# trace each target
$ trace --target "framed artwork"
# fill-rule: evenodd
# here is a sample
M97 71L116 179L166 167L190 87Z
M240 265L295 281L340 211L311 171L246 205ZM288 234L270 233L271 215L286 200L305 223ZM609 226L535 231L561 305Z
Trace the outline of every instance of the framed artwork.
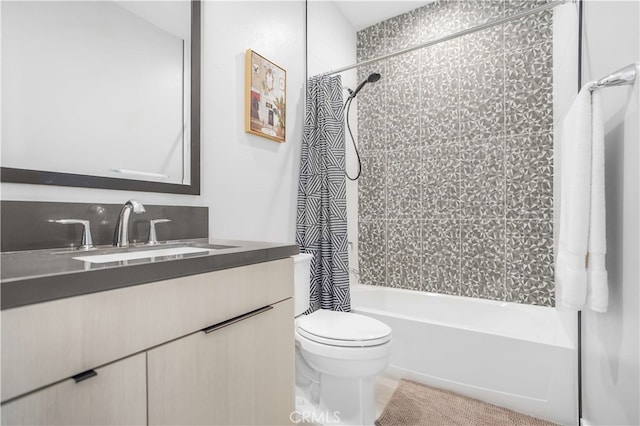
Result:
M248 48L246 52L246 97L245 120L245 132L264 137L279 142L285 142L286 126L286 71L282 68Z

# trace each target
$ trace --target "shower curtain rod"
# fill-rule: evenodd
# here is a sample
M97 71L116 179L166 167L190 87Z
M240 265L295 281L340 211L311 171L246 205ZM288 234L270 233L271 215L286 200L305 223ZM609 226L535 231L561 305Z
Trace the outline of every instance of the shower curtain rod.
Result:
M434 45L495 26L507 22L514 20L568 3L573 3L577 0L558 0L547 3L541 6L506 17L497 19L477 26L419 44L388 54L347 66L323 73L320 75L330 75L340 73L348 70L380 61L404 54L426 47Z
M635 82L637 75L637 69L640 63L633 63L616 71L592 84L589 88L592 91L604 87L608 87L624 85L631 85Z

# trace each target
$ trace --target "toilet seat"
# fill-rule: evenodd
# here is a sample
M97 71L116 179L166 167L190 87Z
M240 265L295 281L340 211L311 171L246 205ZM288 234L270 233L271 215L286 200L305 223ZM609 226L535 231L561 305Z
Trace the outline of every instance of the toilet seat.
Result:
M298 318L296 322L296 330L299 335L314 342L327 345L342 347L370 347L385 344L391 340L391 328L382 322L373 318L358 314L325 310L318 310L308 315Z

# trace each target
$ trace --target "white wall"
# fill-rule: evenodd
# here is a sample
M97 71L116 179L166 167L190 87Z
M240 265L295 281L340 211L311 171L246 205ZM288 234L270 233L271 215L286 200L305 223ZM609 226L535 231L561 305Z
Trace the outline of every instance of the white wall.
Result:
M610 301L608 312L603 314L588 311L583 314L583 418L586 424L613 425L640 425L640 389L639 366L640 327L639 320L640 298L638 289L640 285L640 216L639 171L640 165L639 111L638 97L640 82L636 82L635 88L623 87L601 89L605 112L607 217L608 246L607 265L609 276ZM630 63L640 61L640 3L636 1L603 1L587 0L584 6L584 33L583 83L598 79Z
M304 104L305 48L305 6L303 0L282 2L260 1L252 2L210 1L202 3L202 99L201 104L202 196L195 196L3 183L0 187L2 200L122 203L132 197L143 203L210 207L210 235L216 238L227 238L291 242L295 240L295 211ZM287 142L282 144L244 133L244 54L249 47L287 69Z
M307 27L308 43L308 76L310 77L356 63L356 31L342 13L335 2L323 0L309 0L307 9L308 19ZM355 72L343 73L343 85L355 84Z
M214 237L294 242L298 175L304 108L305 56L305 5L303 0L282 2L207 1L203 4L202 123L202 151L206 161L202 176L204 199L212 210L212 233ZM286 143L282 144L244 132L245 50L252 49L287 70L287 118Z

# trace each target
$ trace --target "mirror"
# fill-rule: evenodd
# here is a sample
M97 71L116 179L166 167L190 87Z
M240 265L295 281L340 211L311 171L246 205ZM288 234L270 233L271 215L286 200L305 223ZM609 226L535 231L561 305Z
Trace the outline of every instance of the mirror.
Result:
M200 50L200 2L174 1L2 1L2 182L10 182L188 194L200 194L199 96Z

